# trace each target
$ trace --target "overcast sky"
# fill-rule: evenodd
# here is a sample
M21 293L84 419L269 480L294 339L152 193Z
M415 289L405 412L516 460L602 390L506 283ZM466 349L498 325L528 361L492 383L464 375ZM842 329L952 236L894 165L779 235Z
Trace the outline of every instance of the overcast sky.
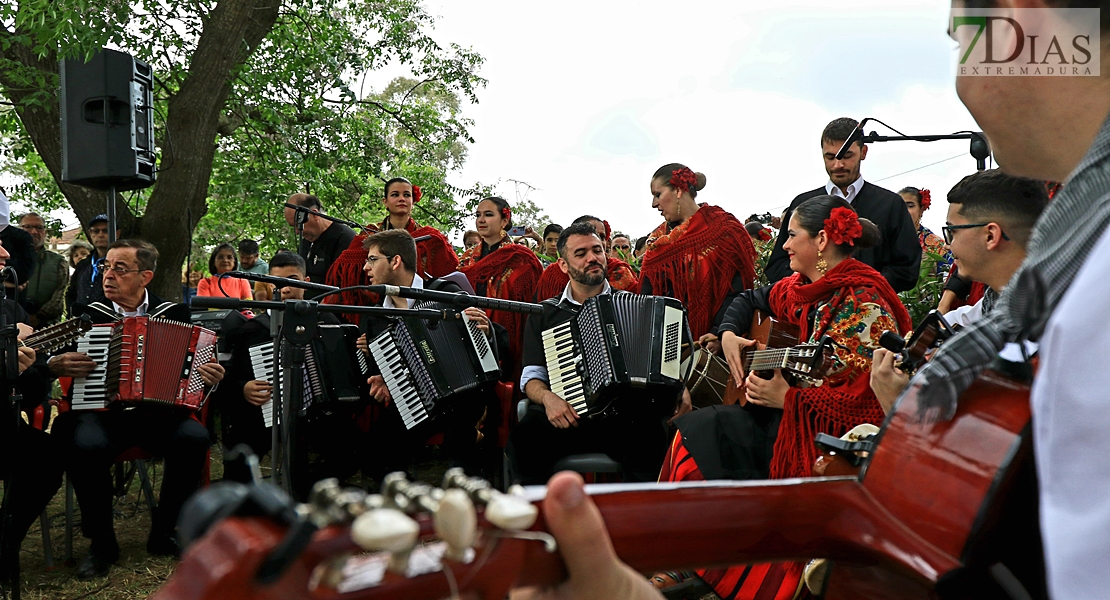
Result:
M456 184L498 183L498 192L511 201L523 195L537 203L555 221L564 225L585 212L609 220L615 229L640 237L662 222L659 213L650 207L649 178L660 165L678 161L706 174L709 183L697 199L721 206L743 219L752 213L779 212L799 193L823 185L827 179L820 155L819 134L830 119L843 116L878 118L907 134L941 134L978 128L954 92L952 69L956 44L945 35L950 3L943 1L842 0L836 3L781 0L771 3L690 0L683 2L604 0L564 0L552 4L511 0L424 0L430 13L437 16L434 36L441 42L472 47L487 59L480 73L490 82L464 114L475 121L469 157L462 171L452 176ZM872 145L862 170L865 179L896 191L908 185L933 189L934 204L924 221L937 232L944 220L947 190L976 167L965 140L928 143L896 142ZM398 73L389 68L378 75L383 84ZM70 226L77 220L70 214L62 219Z
M557 2L427 0L428 11L437 16L436 38L472 47L487 59L481 73L490 82L465 114L475 120L469 158L457 182L501 182L497 190L510 201L528 191L509 180L525 181L536 188L527 195L563 226L582 213L593 213L634 236L646 234L662 221L650 204L649 179L665 163L680 162L706 174L709 183L697 200L719 205L743 219L751 213L780 212L796 194L823 185L827 180L820 155L819 134L828 121L841 116L878 118L907 134L941 134L978 128L955 94L951 65L957 44L945 35L950 4L943 1L780 1L773 3L692 0L688 2L567 0ZM944 220L946 191L976 168L965 140L928 143L894 142L873 145L862 169L865 179L896 191L908 185L933 189L934 207L925 214L925 223L937 232ZM903 175L898 174L951 158L945 162Z

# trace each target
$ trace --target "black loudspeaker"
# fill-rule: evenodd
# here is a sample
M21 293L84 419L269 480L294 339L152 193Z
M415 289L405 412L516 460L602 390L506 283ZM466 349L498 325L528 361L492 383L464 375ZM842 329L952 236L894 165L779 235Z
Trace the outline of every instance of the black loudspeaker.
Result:
M60 64L60 107L62 142L62 181L98 189L133 190L147 187L154 184L156 159L153 126L152 70L149 65L125 53L103 48L87 62L76 59L64 59Z

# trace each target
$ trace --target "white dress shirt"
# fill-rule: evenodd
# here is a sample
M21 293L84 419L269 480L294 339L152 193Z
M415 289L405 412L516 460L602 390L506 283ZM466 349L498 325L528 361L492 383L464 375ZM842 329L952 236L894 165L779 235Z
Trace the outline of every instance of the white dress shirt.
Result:
M859 193L865 182L862 174L857 180L848 186L848 191L847 195L837 186L830 179L827 183L825 187L828 195L844 198L846 202L850 204Z
M394 297L386 295L382 305L385 308L400 308L394 302ZM423 289L423 279L418 275L414 275L414 279L412 283L409 287L416 289ZM411 299L407 299L409 303L404 308L410 307L415 300Z
M135 311L126 311L119 305L113 301L112 304L113 310L125 317L129 317L146 316L149 306L149 295L145 288L144 289L143 300Z

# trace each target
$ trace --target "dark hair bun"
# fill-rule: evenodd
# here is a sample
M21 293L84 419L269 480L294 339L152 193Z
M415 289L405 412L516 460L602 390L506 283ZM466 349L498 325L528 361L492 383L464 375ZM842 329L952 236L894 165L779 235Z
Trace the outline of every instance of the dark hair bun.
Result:
M858 218L862 229L861 237L854 242L855 247L860 248L869 248L877 246L881 241L882 237L881 232L877 226L871 221L865 218Z
M694 191L700 191L706 186L707 180L706 176L700 172L695 172L696 181L693 187Z

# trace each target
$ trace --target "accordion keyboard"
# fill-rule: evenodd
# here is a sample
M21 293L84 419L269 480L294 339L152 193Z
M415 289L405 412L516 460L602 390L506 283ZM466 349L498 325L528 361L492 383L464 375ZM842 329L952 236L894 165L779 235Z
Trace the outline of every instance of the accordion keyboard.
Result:
M249 354L255 380L264 381L272 384L272 375L274 371L274 364L273 341L248 348ZM273 427L273 403L272 399L261 406L265 428Z
M392 400L396 405L407 429L411 429L418 424L426 420L429 416L421 399L412 374L390 332L386 331L369 342L368 346L370 353L381 372L386 385L390 391Z
M84 353L96 362L96 366L86 378L74 378L71 406L71 410L87 410L104 408L108 402L106 386L107 382L107 369L110 344L113 333L113 327L94 326L79 339L76 352Z
M578 415L584 415L588 410L584 386L579 370L582 357L573 337L572 322L569 321L542 332L542 339L546 357L550 389L555 394L569 403Z

